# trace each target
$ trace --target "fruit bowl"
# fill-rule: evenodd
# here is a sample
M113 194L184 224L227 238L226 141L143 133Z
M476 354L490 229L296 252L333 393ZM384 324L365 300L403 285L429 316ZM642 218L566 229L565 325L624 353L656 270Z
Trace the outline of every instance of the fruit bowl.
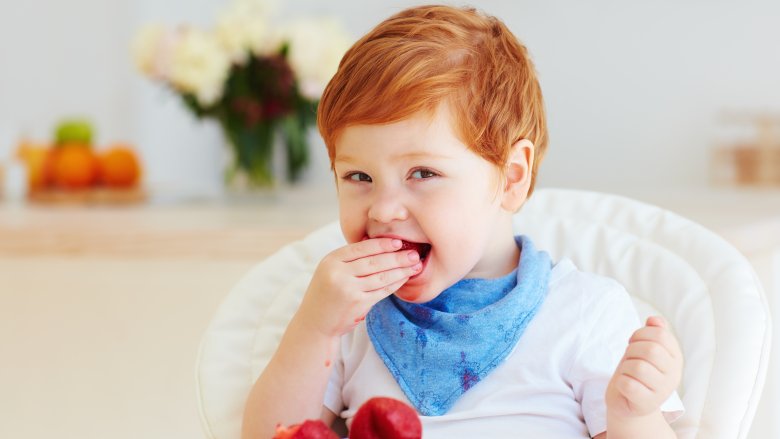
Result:
M59 143L53 146L42 144L34 144L27 142L19 145L17 155L27 167L28 187L28 200L35 203L56 204L134 204L146 201L147 195L142 183L142 170L140 158L131 145L114 143L99 151L87 143ZM81 132L63 131L64 135L58 131L58 138L67 135L73 137Z
M93 125L88 119L69 117L59 122L54 131L54 136L51 142L22 139L17 146L15 157L26 166L28 200L34 203L57 204L134 204L143 202L148 198L142 183L143 166L141 158L137 150L130 143L114 141L99 148L93 143L94 135Z
M148 194L143 188L139 187L122 189L102 187L76 190L67 190L54 188L35 190L28 194L28 200L33 203L61 205L124 205L139 204L145 202L148 198Z

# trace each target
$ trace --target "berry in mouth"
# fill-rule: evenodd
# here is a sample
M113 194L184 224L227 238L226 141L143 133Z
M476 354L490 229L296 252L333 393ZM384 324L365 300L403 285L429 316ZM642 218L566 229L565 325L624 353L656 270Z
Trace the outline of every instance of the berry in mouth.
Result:
M419 243L406 241L402 241L402 247L398 251L405 250L416 250L420 257L420 261L425 260L431 249L431 245L426 243Z

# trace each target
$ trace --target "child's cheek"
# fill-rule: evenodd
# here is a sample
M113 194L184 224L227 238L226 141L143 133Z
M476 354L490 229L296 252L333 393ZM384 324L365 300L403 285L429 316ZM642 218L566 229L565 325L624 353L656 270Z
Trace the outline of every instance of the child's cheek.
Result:
M340 224L342 232L348 244L356 243L365 240L366 238L364 223L356 221L354 218L350 218L342 214L340 218Z

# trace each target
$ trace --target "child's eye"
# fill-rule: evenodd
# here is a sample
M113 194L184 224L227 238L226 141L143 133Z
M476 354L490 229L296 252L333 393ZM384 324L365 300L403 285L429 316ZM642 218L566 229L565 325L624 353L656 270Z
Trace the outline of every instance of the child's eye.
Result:
M354 181L372 182L371 181L371 177L366 174L362 172L354 172L347 174L344 178L344 179Z
M439 175L430 170L426 169L417 169L412 172L412 177L418 179L428 179L436 176Z

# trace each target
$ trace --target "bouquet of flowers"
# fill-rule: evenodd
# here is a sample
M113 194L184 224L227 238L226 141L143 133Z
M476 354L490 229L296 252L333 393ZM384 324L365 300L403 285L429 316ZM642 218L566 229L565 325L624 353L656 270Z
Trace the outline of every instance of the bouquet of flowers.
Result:
M132 46L135 63L143 74L168 86L180 96L187 107L199 118L212 118L218 121L233 152L233 161L226 173L228 183L240 176L252 187L272 186L275 181L271 165L275 137L281 135L287 155L287 176L290 181L298 180L309 159L307 130L315 122L317 104L326 84L335 72L341 58L352 42L336 21L325 18L300 19L278 28L271 27L272 8L267 0L236 0L220 14L214 28L206 30L184 25L171 30L156 24L144 26L138 33Z

